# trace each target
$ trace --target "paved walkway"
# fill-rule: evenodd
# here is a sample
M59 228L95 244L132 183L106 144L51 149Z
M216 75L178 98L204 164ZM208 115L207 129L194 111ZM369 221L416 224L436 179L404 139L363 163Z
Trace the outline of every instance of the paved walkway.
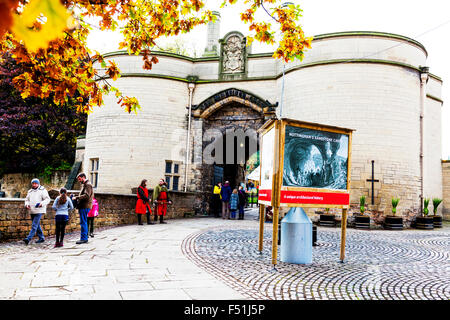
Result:
M410 230L396 231L374 230L368 231L348 229L347 238L347 258L344 264L339 263L339 253L340 229L318 227L318 246L313 248L313 265L296 265L279 262L275 271L271 264L271 236L272 224L266 222L264 248L262 255L257 251L258 233L257 210L246 211L246 220L241 221L212 218L195 218L170 220L164 225L132 225L99 230L94 238L84 245L76 245L79 234L68 234L63 248L53 248L54 238L48 238L44 244L31 244L27 246L20 242L0 244L0 299L187 299L221 299L225 300L240 299L417 299L450 300L450 227L428 231Z

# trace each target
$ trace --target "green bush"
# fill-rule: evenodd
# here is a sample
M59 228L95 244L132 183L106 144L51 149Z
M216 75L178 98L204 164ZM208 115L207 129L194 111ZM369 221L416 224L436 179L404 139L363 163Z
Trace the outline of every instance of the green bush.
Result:
M443 200L443 199L438 198L434 198L432 199L433 207L433 211L434 215L436 215L438 207Z
M360 211L362 215L364 214L365 210L365 201L366 197L364 195L360 197Z
M394 198L393 196L391 203L392 201L392 212L395 217L396 214L396 208L400 200L399 198Z
M424 204L423 213L426 217L427 216L429 212L428 207L430 200L429 198L425 198L424 200Z

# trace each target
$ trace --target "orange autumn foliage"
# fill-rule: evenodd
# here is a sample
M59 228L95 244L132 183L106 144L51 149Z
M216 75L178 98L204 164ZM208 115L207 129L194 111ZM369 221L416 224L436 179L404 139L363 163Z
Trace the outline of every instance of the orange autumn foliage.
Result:
M129 54L143 55L143 69L151 69L153 64L158 63L158 59L151 54L150 48L154 47L156 40L163 36L172 36L191 31L195 27L209 22L215 19L212 13L204 8L204 1L198 0L0 0L0 50L10 52L15 60L23 66L24 72L16 77L13 82L24 98L31 96L43 98L51 98L55 104L61 105L74 96L79 97L77 108L80 112L89 112L93 107L103 105L103 95L113 92L117 98L117 102L128 112L136 112L139 108L139 103L136 98L124 96L120 91L109 83L109 79L115 80L120 77L120 70L113 61L105 61L102 55L97 52L91 52L86 45L90 27L86 20L93 18L99 19L99 27L103 30L115 30L119 28L124 37L119 47L127 50ZM241 14L241 20L249 24L249 29L252 33L248 38L250 44L253 39L266 43L278 43L279 47L275 50L274 57L288 61L295 59L302 59L304 50L310 48L312 38L307 38L298 24L298 20L302 12L299 6L291 5L283 6L277 0L246 0L247 9ZM281 35L278 41L271 24L263 21L256 21L255 16L258 9L265 10L279 26ZM224 0L222 5L232 5L238 0ZM102 70L94 69L94 62L99 63ZM267 9L268 5L274 8Z

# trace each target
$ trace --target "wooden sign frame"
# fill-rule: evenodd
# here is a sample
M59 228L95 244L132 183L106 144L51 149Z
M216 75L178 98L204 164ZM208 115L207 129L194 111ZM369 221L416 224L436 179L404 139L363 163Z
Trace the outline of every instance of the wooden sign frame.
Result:
M345 256L345 244L346 232L347 210L349 207L349 196L351 168L351 155L352 137L353 129L344 128L284 118L268 120L259 130L261 151L260 154L260 185L261 185L263 162L268 160L263 157L264 152L263 147L265 134L274 129L275 139L274 140L272 187L270 191L270 202L267 196L267 190L261 190L257 200L260 205L259 251L262 252L263 244L263 232L265 216L265 206L271 205L273 209L272 265L277 265L278 224L280 207L329 208L338 208L342 209L341 233L341 252L340 257L342 263ZM330 132L348 136L347 180L346 190L283 186L283 175L286 126L297 127L319 131ZM324 193L335 195L340 198L339 203L308 203L306 200L301 203L281 203L281 193L288 191L298 192Z

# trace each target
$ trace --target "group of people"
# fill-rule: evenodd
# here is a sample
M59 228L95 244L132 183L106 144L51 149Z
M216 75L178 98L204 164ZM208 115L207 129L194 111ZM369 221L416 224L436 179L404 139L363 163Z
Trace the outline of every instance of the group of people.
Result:
M76 177L82 186L81 190L78 196L68 196L66 188L61 188L58 196L51 207L55 210L55 234L56 238L54 247L62 247L65 234L65 229L70 217L70 212L76 208L79 212L80 226L80 239L75 244L82 244L88 242L89 236L94 238L94 218L98 216L99 208L98 203L94 196L93 186L86 177L85 173L81 173ZM135 211L137 215L139 225L143 225L141 215L147 214L147 224L152 224L150 217L152 213L151 203L156 206L155 210L154 219L156 222L159 215L160 223L164 224L163 218L167 213L167 206L173 202L170 200L166 182L162 178L154 189L152 197L149 197L149 192L146 186L147 180L143 179L138 189L137 194L137 201ZM46 240L40 224L41 217L46 214L47 206L51 200L47 190L42 186L36 177L31 182L31 188L28 192L25 201L25 206L30 212L32 223L31 229L27 237L22 240L27 246L36 234L38 238L37 243L42 243Z
M147 219L147 224L150 225L155 224L151 222L150 216L152 213L152 208L151 204L153 203L155 207L154 214L154 221L157 221L158 216L161 224L167 223L163 220L167 213L167 208L169 204L172 204L168 191L167 184L164 179L160 179L158 185L154 188L153 193L151 198L149 195L149 191L147 188L147 180L143 179L140 184L137 190L137 201L135 209L137 216L139 225L143 225L141 216L145 214Z
M66 188L61 188L58 196L51 207L55 210L55 232L56 238L54 247L62 247L65 233L65 229L70 217L70 212L76 208L79 212L81 232L80 233L80 240L75 243L79 244L88 243L88 237L94 237L94 219L98 214L98 204L94 196L93 188L91 184L84 173L79 173L76 179L81 183L82 188L78 196L68 196ZM45 239L40 223L41 217L46 213L46 209L51 200L47 191L36 177L31 182L31 188L28 192L25 201L25 206L30 212L32 223L31 229L28 236L22 240L27 246L36 233L38 237L37 243L43 243Z
M236 214L238 210L238 220L244 220L244 210L246 203L246 194L243 186L239 186L239 188L232 189L228 180L222 185L221 181L214 186L213 195L213 210L215 217L219 217L221 212L222 219L236 219Z

